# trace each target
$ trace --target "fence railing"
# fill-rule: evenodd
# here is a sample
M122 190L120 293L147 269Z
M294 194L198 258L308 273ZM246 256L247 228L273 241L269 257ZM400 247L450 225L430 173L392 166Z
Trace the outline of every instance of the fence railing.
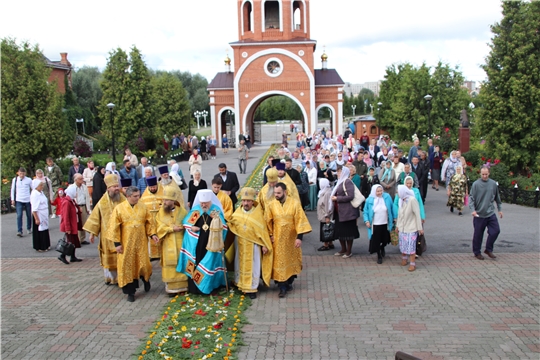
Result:
M499 185L499 193L502 202L507 203L538 208L540 197L540 188L538 187L534 190L524 190L519 188L517 184L513 187L509 188L504 188ZM468 185L470 190L473 182L469 180Z

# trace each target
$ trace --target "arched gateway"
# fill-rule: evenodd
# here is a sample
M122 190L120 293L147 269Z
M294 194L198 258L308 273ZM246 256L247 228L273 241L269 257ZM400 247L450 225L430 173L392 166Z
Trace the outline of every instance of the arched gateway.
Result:
M342 129L343 123L342 95L344 83L335 69L326 69L327 57L324 53L322 57L322 69L314 69L314 53L317 41L310 39L309 14L309 0L237 0L239 40L230 44L233 49L234 71L228 56L225 60L226 71L217 74L208 87L210 99L212 133L221 145L221 137L225 133L237 140L236 134L248 132L255 143L260 141L260 132L255 131L253 119L256 108L270 96L283 95L293 100L301 109L304 119L295 119L303 121L306 133L313 133L317 128L317 109L323 106L329 107L333 112L331 130Z

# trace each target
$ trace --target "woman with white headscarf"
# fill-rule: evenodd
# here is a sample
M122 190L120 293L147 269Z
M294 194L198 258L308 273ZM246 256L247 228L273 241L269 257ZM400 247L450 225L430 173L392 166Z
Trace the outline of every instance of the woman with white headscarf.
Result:
M77 248L81 247L80 241L78 235L78 231L82 230L82 221L81 212L75 201L77 190L76 184L71 184L65 191L66 196L62 204L62 220L60 224L60 231L64 232L66 237L66 241L73 244ZM57 258L65 264L69 264L64 254L62 254ZM70 262L78 262L83 261L75 257L75 250L71 257Z
M378 257L377 263L382 264L383 258L385 255L385 247L390 241L390 232L393 228L395 215L394 213L394 209L390 195L384 192L382 186L378 184L372 186L370 194L366 201L363 214L363 220L368 229L368 237L370 240L369 250L370 254L377 253Z
M339 239L341 246L341 250L333 255L349 258L352 256L352 248L353 240L360 237L357 224L357 219L359 216L359 209L352 206L351 202L354 198L355 194L355 184L349 179L350 171L347 167L340 167L337 170L338 181L332 192L329 204L330 209L334 210L335 229L336 227L335 236Z
M398 185L399 207L399 215L397 220L396 229L399 233L399 245L402 256L402 266L407 266L407 257L409 257L410 262L409 271L415 271L416 267L415 260L417 239L419 234L423 234L423 231L419 205L417 200L416 200L414 192L404 185Z
M107 175L109 174L113 174L117 175L118 178L118 182L120 179L120 175L119 173L116 169L116 163L114 162L108 162L106 166L106 170L105 174Z
M46 183L40 179L34 179L32 182L32 187L33 189L30 196L30 200L33 217L34 218L32 235L33 247L38 252L48 251L50 248L49 223L49 201L43 190Z
M332 188L328 179L324 178L320 178L319 183L320 189L318 193L317 210L317 216L320 223L320 241L324 243L317 251L325 251L329 250L334 249L333 240L329 241L325 240L323 232L323 228L325 224L329 224L332 220L333 216L333 209L330 208L330 199L332 192Z

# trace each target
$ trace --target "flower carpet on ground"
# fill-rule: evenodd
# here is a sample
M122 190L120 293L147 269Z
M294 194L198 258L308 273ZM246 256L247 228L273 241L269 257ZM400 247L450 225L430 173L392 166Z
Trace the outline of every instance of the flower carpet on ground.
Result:
M192 295L177 296L171 300L163 314L156 323L148 336L140 347L138 353L138 360L163 359L210 359L210 358L231 360L236 358L234 354L241 341L241 328L247 322L243 312L251 305L251 300L236 290L231 290L216 296Z

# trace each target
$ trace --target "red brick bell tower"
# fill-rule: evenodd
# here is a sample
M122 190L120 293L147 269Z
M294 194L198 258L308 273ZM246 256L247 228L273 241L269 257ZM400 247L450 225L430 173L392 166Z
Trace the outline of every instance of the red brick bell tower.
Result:
M322 69L314 69L314 52L316 48L316 41L310 38L310 0L237 0L239 41L230 43L233 50L233 66L228 56L225 60L225 71L217 74L208 87L210 100L212 132L220 144L221 136L225 133L237 140L237 134L248 132L256 143L260 141L254 132L253 117L258 106L269 97L279 95L287 96L295 102L302 111L304 131L311 134L317 129L317 111L323 107L328 107L332 114L332 130L340 132L343 126L342 95L344 83L335 69L326 69L327 54L322 57Z

